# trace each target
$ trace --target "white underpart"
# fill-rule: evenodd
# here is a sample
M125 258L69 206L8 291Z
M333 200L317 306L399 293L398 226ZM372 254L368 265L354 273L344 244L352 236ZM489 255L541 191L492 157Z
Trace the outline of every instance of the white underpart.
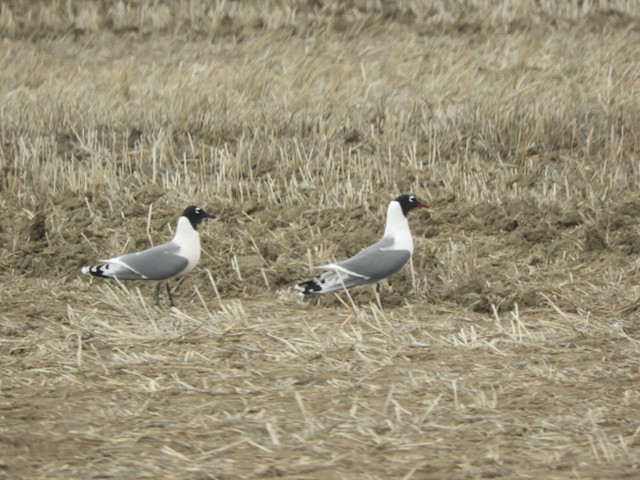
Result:
M185 275L195 268L199 261L201 253L200 242L198 231L193 228L189 220L185 217L181 216L178 221L176 232L172 240L173 243L177 244L180 248L176 254L187 258L188 264L184 271L180 272L180 276Z
M412 236L410 230L408 221L402 210L401 206L398 201L393 201L388 205L386 224L383 238L393 238L394 240L393 244L388 247L384 248L384 250L405 250L412 254L414 246Z

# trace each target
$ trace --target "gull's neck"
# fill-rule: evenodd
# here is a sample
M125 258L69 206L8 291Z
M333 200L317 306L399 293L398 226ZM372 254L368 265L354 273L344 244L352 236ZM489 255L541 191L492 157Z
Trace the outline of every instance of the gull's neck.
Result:
M199 236L197 230L194 229L191 223L187 217L181 216L178 221L176 231L173 238L173 242L179 245L186 243L192 243L195 239L199 244Z
M392 249L398 249L413 251L413 242L407 219L403 212L400 204L396 201L391 201L388 207L384 237L393 238L394 242Z
M176 255L184 257L189 261L184 271L180 272L182 276L192 270L198 263L201 255L200 242L198 231L194 229L191 223L187 217L181 216L178 221L176 231L172 241L172 243L178 247Z

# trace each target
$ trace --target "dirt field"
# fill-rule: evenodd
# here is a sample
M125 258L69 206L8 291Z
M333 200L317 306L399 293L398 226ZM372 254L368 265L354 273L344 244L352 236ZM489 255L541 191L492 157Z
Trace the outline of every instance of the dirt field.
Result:
M104 2L32 0L2 3L0 16L0 478L124 478L467 479L480 478L615 479L640 477L640 9L636 2L500 2L252 1ZM412 264L383 284L319 298L298 298L291 286L312 274L311 266L352 255L382 234L387 201L402 193L415 193L434 208L409 214L415 245ZM168 240L182 209L198 204L219 217L201 228L203 255L198 268L175 287L176 308L154 307L155 284L102 282L79 274L85 264Z

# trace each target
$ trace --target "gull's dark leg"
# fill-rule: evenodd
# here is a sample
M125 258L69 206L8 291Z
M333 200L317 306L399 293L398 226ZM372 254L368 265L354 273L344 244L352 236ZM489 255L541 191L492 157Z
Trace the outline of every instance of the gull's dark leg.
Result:
M377 304L381 311L383 310L382 303L381 304L380 289L381 291L380 283L376 283L374 286L374 293L376 300Z
M157 283L156 292L156 306L159 307L160 307L160 282Z
M174 304L173 298L171 292L170 286L168 280L166 283L165 281L166 288L170 301L170 303L171 307L175 307L175 302Z

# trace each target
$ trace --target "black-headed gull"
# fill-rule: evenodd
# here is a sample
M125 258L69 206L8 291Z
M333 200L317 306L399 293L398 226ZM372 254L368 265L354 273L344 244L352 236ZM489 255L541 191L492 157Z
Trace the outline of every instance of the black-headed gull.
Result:
M86 266L81 269L82 273L104 278L116 278L120 280L153 280L158 281L156 292L157 306L160 302L160 282L165 281L171 305L174 306L168 280L184 275L192 270L198 264L201 254L200 241L197 227L204 220L208 218L216 218L199 207L189 205L178 219L176 231L171 241L139 252L126 254L106 260L98 260L104 264L90 267Z
M327 271L318 277L295 285L295 289L304 294L323 294L337 291L355 286L379 281L399 271L411 257L413 250L413 241L406 216L408 212L415 208L430 208L428 204L420 200L413 195L403 194L390 202L387 211L386 224L383 236L379 241L361 251L353 257L339 263L331 263L314 268Z

